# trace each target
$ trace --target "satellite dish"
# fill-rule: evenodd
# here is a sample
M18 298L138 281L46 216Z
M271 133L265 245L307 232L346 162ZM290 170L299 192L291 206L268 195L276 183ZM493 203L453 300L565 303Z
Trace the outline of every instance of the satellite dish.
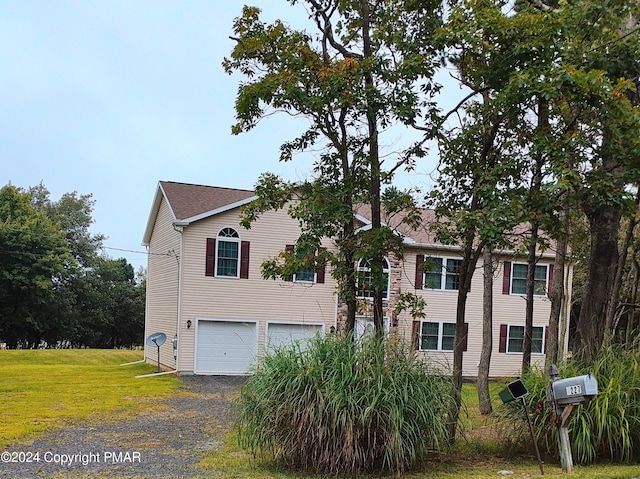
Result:
M146 339L146 344L149 346L161 346L166 340L166 334L161 332L156 333L152 334Z
M166 334L161 332L150 334L146 340L146 344L151 347L156 346L157 348L157 373L160 373L160 347L166 340Z

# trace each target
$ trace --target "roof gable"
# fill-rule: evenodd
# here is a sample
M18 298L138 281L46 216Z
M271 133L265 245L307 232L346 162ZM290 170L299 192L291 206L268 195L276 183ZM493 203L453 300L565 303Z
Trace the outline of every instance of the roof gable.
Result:
M166 201L173 216L174 224L179 223L187 224L247 203L253 199L255 195L254 191L165 181L160 181L156 193L152 206L145 231L142 244L148 246L162 199Z
M160 181L159 185L162 189L176 220L183 220L202 215L213 210L217 210L253 197L255 195L253 191L219 187L172 182Z

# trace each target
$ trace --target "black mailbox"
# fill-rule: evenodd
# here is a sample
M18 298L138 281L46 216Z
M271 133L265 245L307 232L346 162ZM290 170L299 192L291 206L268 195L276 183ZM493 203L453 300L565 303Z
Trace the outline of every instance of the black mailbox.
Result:
M507 403L514 400L519 399L525 396L529 392L525 386L522 381L518 379L508 384L504 389L499 392L499 396L503 403Z

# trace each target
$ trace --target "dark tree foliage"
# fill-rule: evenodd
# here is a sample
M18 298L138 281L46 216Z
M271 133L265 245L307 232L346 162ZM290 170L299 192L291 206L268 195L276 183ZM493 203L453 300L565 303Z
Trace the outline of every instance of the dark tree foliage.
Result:
M58 347L128 347L142 343L144 326L145 280L135 276L132 266L124 259L112 260L99 253L104 236L91 234L92 214L94 202L90 195L79 195L75 192L64 194L59 201L52 201L45 186L41 184L26 191L11 185L4 186L0 191L0 340L9 348Z

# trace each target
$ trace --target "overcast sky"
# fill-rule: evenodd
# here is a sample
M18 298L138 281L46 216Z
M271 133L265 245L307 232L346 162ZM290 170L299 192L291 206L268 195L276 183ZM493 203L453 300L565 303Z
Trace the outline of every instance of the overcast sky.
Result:
M65 192L92 194L95 201L93 232L106 235L106 253L113 258L126 257L135 269L146 264L146 254L121 250L145 251L140 245L158 180L176 181L246 189L252 189L261 171L273 171L292 181L307 176L313 157L287 164L278 164L278 147L303 129L303 125L282 115L269 118L251 132L233 137L229 131L234 119L234 99L241 77L225 75L220 62L232 50L232 22L245 3L263 8L264 20L282 19L294 25L302 25L306 17L303 7L292 7L284 0L223 1L215 0L107 0L103 1L69 0L0 0L0 186L11 183L24 189L42 182L56 201ZM433 160L419 165L415 174L400 179L400 186L425 185L433 165ZM389 145L403 140L391 138Z

